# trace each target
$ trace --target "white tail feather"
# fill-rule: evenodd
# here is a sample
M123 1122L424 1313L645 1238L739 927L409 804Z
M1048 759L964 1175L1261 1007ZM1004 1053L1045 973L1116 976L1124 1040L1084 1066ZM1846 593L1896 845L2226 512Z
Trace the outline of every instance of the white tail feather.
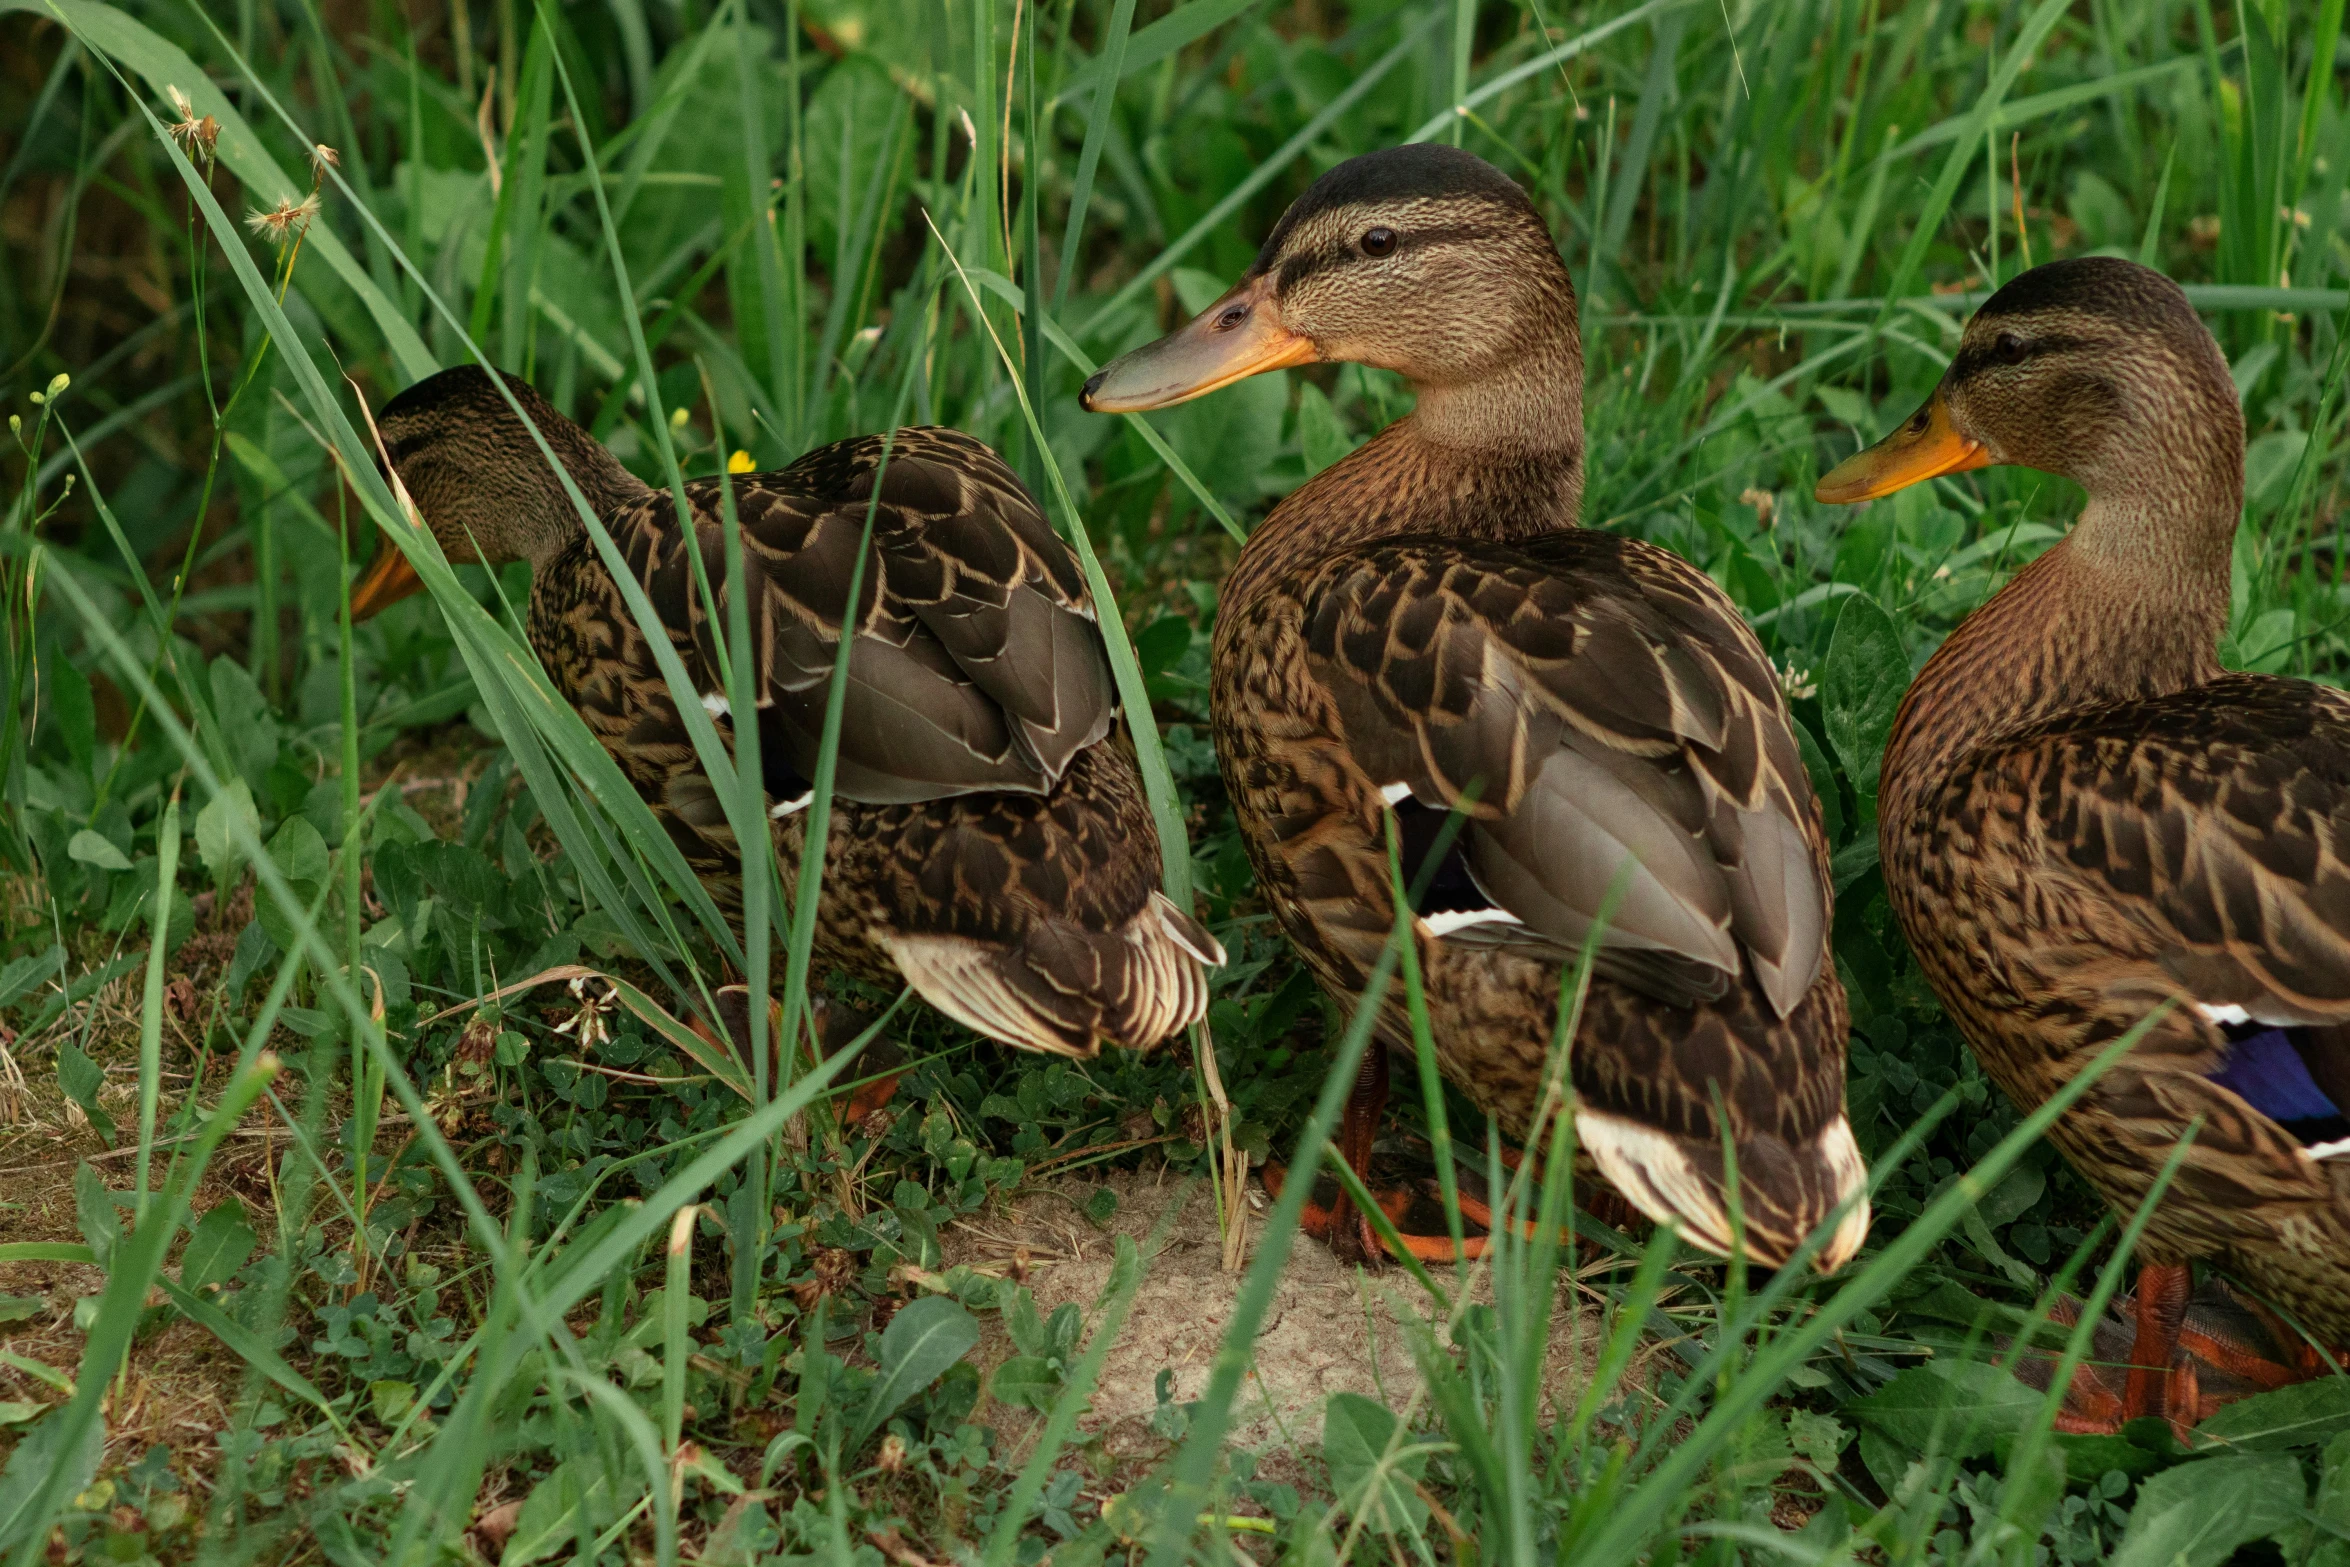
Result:
M1222 946L1157 893L1116 936L1127 951L1102 963L1098 980L1079 985L1080 976L1029 964L1018 949L951 936L889 936L883 942L911 988L933 1007L979 1032L1017 1048L1067 1056L1092 1056L1104 1040L1149 1048L1196 1022L1205 1014L1208 997L1204 968L1225 962ZM1072 1038L1088 1011L1085 1002L1095 1007L1097 1038ZM1082 1004L1058 1016L1050 999L1058 993ZM1104 993L1090 994L1095 984L1109 987Z
M1183 917L1180 910L1164 893L1153 892L1150 897L1150 907L1166 937L1200 963L1210 967L1221 967L1228 961L1225 949L1196 924ZM1130 926L1127 940L1136 941L1138 933ZM1205 940L1206 951L1193 939L1195 933Z
M1577 1137L1610 1182L1642 1213L1659 1224L1673 1223L1692 1244L1722 1257L1732 1252L1732 1224L1715 1188L1692 1163L1676 1138L1620 1117L1583 1109L1576 1114ZM1839 1115L1821 1134L1811 1156L1828 1170L1837 1201L1852 1200L1813 1261L1822 1273L1834 1272L1855 1255L1865 1239L1870 1221L1865 1165L1847 1119Z
M1871 1220L1866 1167L1847 1118L1840 1115L1821 1135L1817 1148L1819 1157L1834 1173L1834 1187L1839 1201L1850 1203L1814 1262L1821 1273L1833 1273L1857 1254L1866 1237Z
M885 944L913 991L936 1009L980 1033L1022 1049L1067 1056L1092 1053L1075 1050L1011 984L1001 970L1001 951L966 939L954 937L891 937Z
M1581 1146L1589 1151L1605 1176L1632 1204L1655 1223L1676 1225L1692 1243L1721 1256L1732 1250L1729 1218L1710 1185L1690 1162L1674 1138L1623 1118L1581 1108L1576 1115L1576 1133Z

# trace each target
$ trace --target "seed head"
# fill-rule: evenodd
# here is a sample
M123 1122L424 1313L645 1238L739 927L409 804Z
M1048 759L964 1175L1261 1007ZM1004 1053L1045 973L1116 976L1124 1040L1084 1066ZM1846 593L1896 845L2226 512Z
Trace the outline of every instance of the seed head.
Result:
M309 153L315 181L322 180L327 169L332 168L339 168L341 161L338 150L324 144L314 144Z
M248 214L247 223L252 232L281 248L304 235L320 209L319 197L314 191L298 201L287 199L268 211L256 211Z
M178 119L166 127L167 133L190 162L209 169L215 158L219 127L217 120L209 115L197 117L192 100L177 86L167 86L166 91Z

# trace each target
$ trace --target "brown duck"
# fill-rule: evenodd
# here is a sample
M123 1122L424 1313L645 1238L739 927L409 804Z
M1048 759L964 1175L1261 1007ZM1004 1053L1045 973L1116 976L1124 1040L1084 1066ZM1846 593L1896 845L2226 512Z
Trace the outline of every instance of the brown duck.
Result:
M2052 1140L2119 1213L2134 1213L2184 1138L2192 1141L2142 1240L2133 1367L2117 1421L2163 1411L2194 1259L2213 1261L2331 1343L2350 1341L2350 696L2312 682L2223 670L2215 646L2229 619L2231 554L2243 496L2243 423L2226 362L2179 287L2127 260L2083 257L2031 269L1998 291L1969 323L1939 389L1910 422L1820 481L1821 500L1861 501L1937 475L2005 462L2065 476L2087 491L2073 530L1960 625L1917 677L1897 715L1882 773L1880 835L1885 885L1924 971L1991 1075L2019 1105L2039 1104L2127 1031L2154 1016L2146 1035L2057 1122Z
M819 959L881 984L900 982L967 1027L1023 1049L1087 1057L1105 1043L1146 1050L1201 1017L1219 944L1158 890L1159 842L1119 720L1110 667L1078 562L1004 463L985 445L951 429L905 428L888 445L877 435L827 445L781 471L730 478L744 555L766 797L786 887L796 877L831 674L844 624L855 627L817 934ZM739 849L645 638L562 486L487 371L449 369L400 393L378 417L387 457L450 560L533 565L527 633L553 681L620 766L726 911L740 910ZM718 640L687 551L696 548L724 616L726 573L720 479L686 484L687 533L672 495L639 482L606 448L514 377L502 378L613 538L729 744L733 731ZM354 612L369 615L421 585L401 553L387 548L355 593ZM873 546L853 613L848 582L870 509Z
M1442 1071L1514 1137L1528 1134L1568 972L1621 876L1570 1065L1579 1145L1624 1198L1704 1248L1776 1265L1836 1215L1815 1261L1831 1270L1857 1250L1867 1226L1863 1165L1844 1113L1845 997L1826 953L1831 897L1821 820L1771 664L1731 603L1704 574L1661 548L1576 526L1583 479L1582 370L1574 290L1545 224L1516 185L1477 157L1444 146L1407 146L1350 160L1321 178L1282 218L1243 280L1181 331L1118 360L1086 384L1087 405L1107 412L1163 407L1276 366L1350 360L1400 371L1417 389L1416 411L1281 502L1252 534L1221 594L1213 647L1213 714L1221 766L1263 893L1308 966L1344 1007L1360 995L1394 926L1387 822L1401 829L1405 879L1426 881L1412 921ZM1385 1087L1386 1052L1374 1050L1348 1118L1346 1156L1363 1169ZM1411 1050L1402 987L1389 987L1379 1025L1388 1047ZM1740 1220L1731 1219L1726 1151L1734 1155ZM1367 1231L1337 1228L1341 1246L1369 1245ZM1433 856L1454 813L1463 825Z

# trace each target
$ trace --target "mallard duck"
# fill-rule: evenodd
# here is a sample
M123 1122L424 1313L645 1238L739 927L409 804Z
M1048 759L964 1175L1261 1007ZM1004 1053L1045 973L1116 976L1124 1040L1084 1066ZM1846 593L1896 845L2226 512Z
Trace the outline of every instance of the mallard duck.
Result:
M1315 978L1350 1011L1395 926L1387 824L1400 828L1406 881L1425 880L1412 922L1442 1072L1514 1138L1528 1135L1568 973L1620 877L1570 1061L1578 1145L1626 1200L1703 1248L1776 1266L1832 1218L1815 1262L1830 1271L1854 1254L1866 1232L1865 1168L1844 1112L1846 999L1826 952L1832 899L1822 822L1772 665L1733 605L1706 575L1664 549L1577 525L1585 459L1576 294L1547 227L1519 187L1486 162L1450 146L1412 145L1354 158L1323 175L1282 217L1243 279L1180 331L1118 359L1085 384L1087 406L1110 412L1166 407L1275 366L1352 360L1401 372L1417 390L1415 411L1280 502L1251 535L1220 595L1213 640L1212 719L1222 772L1264 896ZM1386 1051L1373 1050L1348 1118L1345 1156L1363 1169L1386 1080ZM1379 1021L1388 1047L1411 1050L1403 988L1388 988ZM1318 1213L1343 1251L1371 1246L1367 1232Z
M2230 616L2232 548L2243 497L2243 422L2226 360L2176 284L2124 259L2079 258L2030 269L1996 292L1969 323L1939 388L1911 420L1819 481L1822 501L1862 501L1939 474L2012 463L2074 479L2088 496L2078 524L1954 631L1919 673L1898 711L1882 770L1880 839L1885 887L1924 972L1993 1079L2022 1107L2040 1104L2115 1040L2151 1017L2146 1035L2055 1124L2052 1141L2121 1215L2134 1213L2183 1139L2192 1141L2141 1242L2136 1341L2123 1419L2160 1412L2194 1259L2213 1261L2333 1343L2350 1343L2350 963L2350 696L2307 681L2223 670L2215 649Z
M818 957L876 983L904 983L946 1015L1017 1048L1086 1057L1107 1043L1145 1050L1202 1017L1219 943L1158 889L1159 844L1134 760L1122 742L1111 670L1079 564L1000 457L953 429L905 428L889 444L874 435L827 445L779 472L733 477L759 693L757 719L775 852L793 885L852 567L870 508L873 542L858 603L818 926ZM645 638L561 485L488 372L470 366L437 373L393 398L377 419L386 456L450 560L533 565L527 633L547 670L729 913L740 910L738 847ZM716 632L697 587L673 495L641 483L601 444L516 378L502 380L551 447L645 589L724 739L734 733ZM685 485L694 543L724 612L726 572L719 479ZM371 614L421 585L402 553L387 546L355 592L354 613Z

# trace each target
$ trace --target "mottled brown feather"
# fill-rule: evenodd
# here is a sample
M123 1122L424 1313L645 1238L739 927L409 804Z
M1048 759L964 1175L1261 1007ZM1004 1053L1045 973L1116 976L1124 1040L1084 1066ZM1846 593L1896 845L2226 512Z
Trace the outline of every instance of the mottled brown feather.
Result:
M2028 272L1970 323L1943 390L1957 430L1994 457L2076 477L2090 496L2080 524L1957 629L1921 672L1897 718L1884 769L1880 831L1886 888L1925 973L1997 1083L2026 1107L2047 1099L2114 1041L2164 1007L2138 1044L2055 1124L2051 1140L2121 1215L2135 1213L2184 1139L2189 1148L2141 1243L2147 1261L2216 1261L2333 1342L2350 1342L2350 1160L2310 1157L2293 1136L2209 1075L2222 1066L2230 1040L2202 1007L2237 1008L2262 1023L2299 1025L2313 1079L2347 1105L2350 1093L2350 696L2304 681L2223 671L2215 654L2229 611L2229 565L2242 488L2242 424L2224 359L2174 284L2130 263L2098 259Z
M1404 371L1420 392L1416 412L1284 500L1251 536L1221 596L1212 655L1218 755L1260 888L1306 964L1343 1007L1359 997L1394 926L1385 789L1405 785L1418 808L1460 812L1467 874L1514 921L1415 930L1440 1067L1512 1135L1531 1130L1566 976L1631 845L1631 894L1608 925L1569 1063L1585 1145L1614 1149L1634 1203L1716 1251L1730 1248L1728 1159L1734 1156L1746 1251L1774 1266L1847 1200L1855 1199L1823 1256L1831 1267L1856 1250L1867 1221L1861 1166L1842 1112L1846 1000L1825 950L1831 897L1821 820L1771 665L1734 607L1705 575L1662 549L1576 526L1582 479L1581 367L1573 291L1542 220L1499 172L1454 149L1406 148L1342 164L1287 215L1250 275L1276 278L1279 319L1330 358L1362 359ZM1403 991L1390 989L1378 1025L1391 1048L1411 1048ZM1395 229L1392 265L1348 253L1366 223Z
M817 935L819 959L884 984L904 980L962 1021L1021 1047L1089 1056L1105 1043L1148 1049L1205 1013L1204 965L1223 961L1214 939L1158 892L1158 835L1117 718L1111 674L1079 565L1009 469L984 445L952 429L908 428L865 438L825 446L779 472L732 478L773 846L787 887L796 877L830 681L844 627L854 629ZM557 689L572 703L730 916L740 911L739 847L645 637L587 533L484 373L447 371L398 398L380 418L395 463L443 546L535 562L527 631ZM731 749L738 713L725 703L718 638L729 619L720 480L687 484L688 535L672 495L636 484L585 434L518 382L509 382L589 496ZM870 518L873 544L854 607L848 584Z

